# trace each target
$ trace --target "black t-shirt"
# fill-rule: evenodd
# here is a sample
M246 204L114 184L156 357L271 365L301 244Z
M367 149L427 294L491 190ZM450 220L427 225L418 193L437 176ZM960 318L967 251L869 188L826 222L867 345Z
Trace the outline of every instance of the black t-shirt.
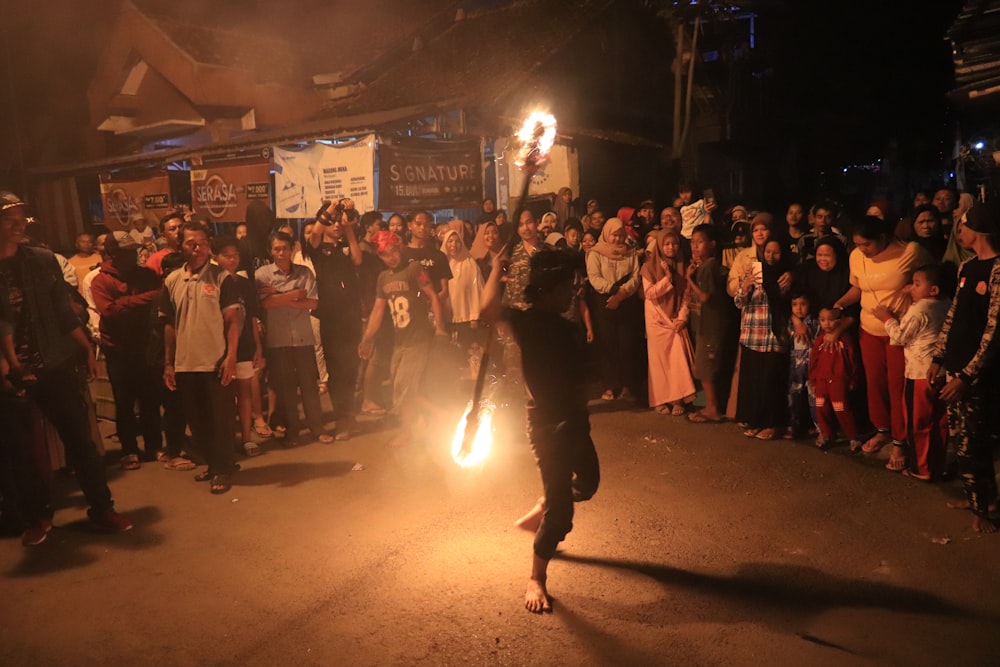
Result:
M989 289L991 273L994 265L1000 258L993 258L985 260L973 259L965 263L961 269L955 307L945 352L944 366L947 371L954 373L960 372L972 359L978 350L986 327L991 295Z
M427 297L420 292L420 275L425 272L419 264L405 264L401 262L396 270L388 269L379 275L377 286L377 296L387 300L390 314L396 334L395 342L398 347L426 342L433 334L433 329L428 314Z
M318 307L313 313L322 320L331 319L345 320L349 319L360 325L361 311L360 285L357 271L347 246L338 246L331 243L322 243L318 248L314 248L308 243L304 246L306 255L312 260L316 275L318 298Z
M532 308L522 311L512 307L504 310L505 317L510 323L516 340L521 349L523 375L533 401L533 411L544 419L553 419L561 421L586 411L585 347L575 325L560 315Z
M426 271L435 290L440 292L442 280L449 280L453 277L448 259L443 252L432 247L417 248L405 247L402 254L403 262L408 264L416 262L420 264Z
M256 345L253 330L256 325L253 319L260 319L260 314L258 298L254 283L242 276L236 275L231 276L236 282L236 287L245 309L245 317L238 343L237 352L237 362L253 361L256 350Z
M0 289L6 293L8 309L6 313L0 313L0 318L4 318L13 330L13 340L15 353L20 363L27 370L38 370L44 365L30 321L30 313L26 306L22 264L24 260L20 252L12 256L0 261Z

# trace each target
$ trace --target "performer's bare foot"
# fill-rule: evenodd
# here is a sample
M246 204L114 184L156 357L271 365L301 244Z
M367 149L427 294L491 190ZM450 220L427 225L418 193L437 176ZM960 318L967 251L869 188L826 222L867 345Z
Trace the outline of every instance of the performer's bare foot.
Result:
M955 501L948 501L946 504L947 509L970 510L971 506L968 500L957 500ZM999 505L995 502L988 505L988 511L992 512L996 512Z
M995 522L987 517L976 515L974 515L972 527L974 531L983 534L991 534L997 532L998 528Z
M521 529L532 533L536 533L540 525L544 508L540 500L531 510L516 521L515 526Z
M548 595L544 580L529 579L525 595L525 608L532 613L551 613L552 610L551 601Z

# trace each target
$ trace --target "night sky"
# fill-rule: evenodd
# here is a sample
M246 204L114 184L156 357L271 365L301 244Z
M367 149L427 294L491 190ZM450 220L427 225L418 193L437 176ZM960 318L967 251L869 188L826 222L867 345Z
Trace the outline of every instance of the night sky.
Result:
M889 140L898 139L903 160L924 163L936 159L958 114L944 101L952 76L949 45L942 38L962 4L955 0L945 0L902 11L894 1L761 2L757 60L774 66L762 88L776 133L796 140L809 169L873 160L883 153ZM8 90L13 90L20 121L21 148L28 167L77 160L82 150L77 128L87 121L85 90L121 0L47 0L43 2L0 0L4 46L4 104L0 114L0 186L15 184L19 159ZM404 14L449 5L448 0L415 3L410 0L288 0L278 3L255 0L201 0L189 3L196 20L251 26L270 25L307 40L334 34L343 17L365 11L366 24L379 25L378 16ZM180 1L139 0L153 6L182 7ZM497 0L477 0L476 5L502 4ZM323 18L303 22L302 16Z

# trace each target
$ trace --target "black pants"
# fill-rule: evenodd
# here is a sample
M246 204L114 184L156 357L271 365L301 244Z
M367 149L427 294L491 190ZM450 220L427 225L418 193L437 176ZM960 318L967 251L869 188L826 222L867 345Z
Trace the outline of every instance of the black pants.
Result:
M266 349L270 383L277 397L277 406L284 416L289 438L297 438L301 430L301 423L299 418L297 389L301 396L307 425L315 438L324 433L322 412L318 389L318 370L316 365L314 346L303 346L275 347ZM324 345L324 354L328 354ZM355 357L357 347L355 343Z
M547 560L552 558L559 544L571 530L574 511L574 503L588 500L596 493L600 479L600 467L595 447L590 435L589 417L585 413L555 424L551 420L533 419L529 416L529 437L541 474L544 493L543 514L541 523L534 540L534 554Z
M996 502L998 495L995 472L994 453L996 442L993 431L996 402L989 399L996 397L993 388L980 379L980 384L968 388L962 399L950 404L948 408L949 435L957 451L957 468L971 509L977 516L988 517L990 503ZM948 373L949 381L957 376Z
M627 298L614 310L606 309L606 299L599 295L597 302L597 312L591 314L595 319L597 344L600 349L601 372L605 387L617 393L626 386L637 396L646 390L640 381L637 369L639 364L642 320L641 315L642 303L634 296Z
M175 458L188 446L186 431L187 424L180 394L167 388L162 378L162 367L158 367L155 372L159 374L157 388L162 406L162 422L166 445L165 449L168 456Z
M162 446L162 440L158 386L161 379L156 377L153 369L146 364L144 353L133 354L106 347L105 352L108 374L115 402L117 434L122 446L122 454L139 454L137 436L141 434L146 454L153 455ZM137 422L135 409L137 402L139 411Z
M80 376L73 362L39 371L37 382L30 388L26 399L2 398L3 440L4 458L9 458L15 469L15 482L25 520L31 521L52 517L46 476L34 451L34 438L26 408L28 400L34 404L55 428L63 443L68 465L73 468L78 483L90 507L89 515L99 514L113 507L113 501L106 479L105 468L92 437L89 410Z
M176 377L177 392L180 396L194 445L207 462L209 474L231 474L235 469L235 427L236 415L234 383L223 387L216 372L177 372Z
M354 416L356 412L355 397L360 361L357 351L361 338L361 318L347 317L335 319L328 318L320 320L320 334L328 376L328 389L336 419Z
M788 352L758 352L742 346L736 417L737 421L747 423L751 428L786 428L788 417L788 382L790 357Z

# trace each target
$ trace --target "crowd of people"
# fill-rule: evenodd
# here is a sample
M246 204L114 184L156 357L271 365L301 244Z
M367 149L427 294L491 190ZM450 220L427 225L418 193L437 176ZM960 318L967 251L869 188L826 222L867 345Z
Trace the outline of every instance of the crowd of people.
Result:
M46 483L31 449L30 409L40 410L57 430L99 526L126 531L132 522L114 511L95 440L85 379L94 379L98 357L104 359L114 398L123 470L157 461L169 470L195 470L214 495L229 492L239 456L257 456L267 441L336 443L359 433L358 414L398 419L390 446L403 446L454 397L457 382L474 379L487 342L505 346L492 371L513 379L521 367L517 316L493 322L483 314L499 284L505 313L528 311L532 301L531 258L543 250L557 250L576 278L562 317L572 341L548 340L547 345L575 351L582 378L596 386L600 401L634 401L664 415L700 424L736 423L753 440L810 439L824 449L843 441L850 450L872 454L891 447L886 468L926 482L960 474L977 531L993 532L997 493L993 469L996 325L1000 304L1000 263L996 262L997 219L990 207L949 189L917 194L907 215L896 215L886 200L877 198L866 211L849 211L829 202L788 205L783 219L739 204L723 209L711 194L682 184L674 201L658 213L651 200L612 212L563 188L541 216L527 208L512 219L487 198L477 219L437 221L428 211L389 214L356 211L350 199L332 203L301 227L280 223L265 205L253 201L233 236L216 236L204 219L180 208L161 218L155 233L144 222L96 237L82 233L70 258L50 252L28 226L24 203L11 193L0 193L0 328L3 419L20 425L0 434L2 515L23 525L25 545L43 541L53 518ZM320 400L327 393L336 426L328 432Z

